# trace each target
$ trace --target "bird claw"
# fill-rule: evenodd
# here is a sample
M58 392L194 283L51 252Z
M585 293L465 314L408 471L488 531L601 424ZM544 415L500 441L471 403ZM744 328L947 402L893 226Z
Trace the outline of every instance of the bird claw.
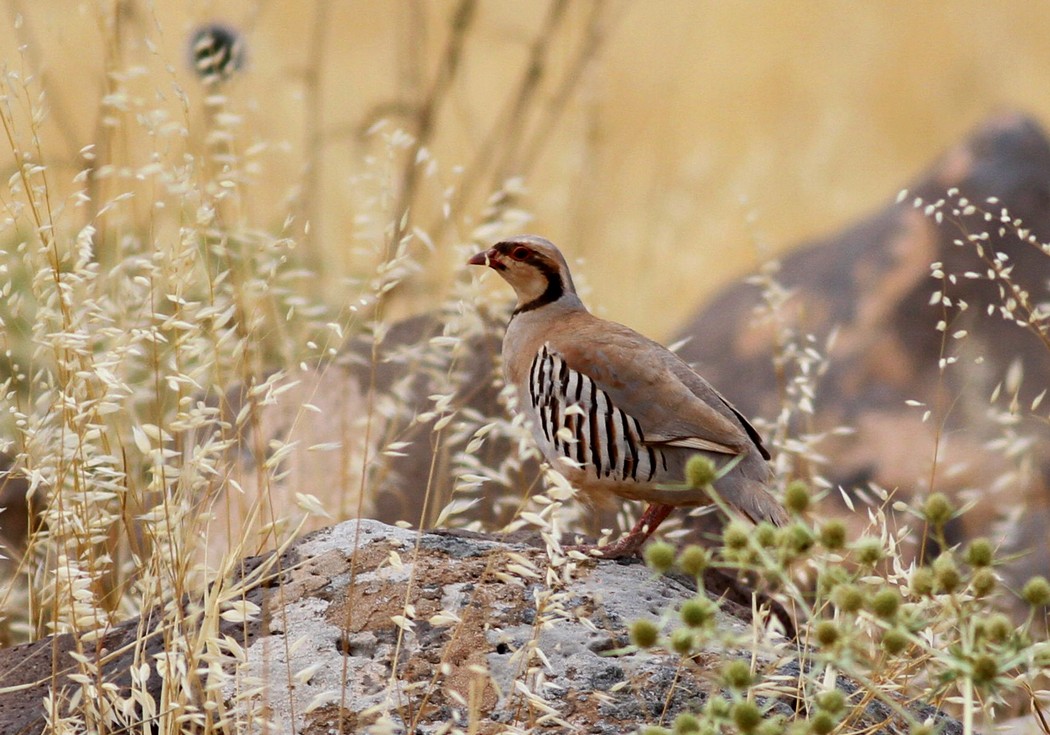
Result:
M590 544L573 545L564 547L565 552L577 552L590 559L620 559L640 556L640 550L644 538L633 538L629 535L614 543L601 546Z

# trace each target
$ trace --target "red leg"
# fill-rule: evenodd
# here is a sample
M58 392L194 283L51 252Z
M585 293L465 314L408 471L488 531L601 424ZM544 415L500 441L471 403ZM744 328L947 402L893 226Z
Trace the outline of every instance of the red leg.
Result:
M674 506L651 502L635 525L627 535L615 543L603 547L589 546L583 546L569 547L590 555L594 551L599 552L598 557L609 559L625 558L635 555L642 545L657 528L667 517L674 508Z

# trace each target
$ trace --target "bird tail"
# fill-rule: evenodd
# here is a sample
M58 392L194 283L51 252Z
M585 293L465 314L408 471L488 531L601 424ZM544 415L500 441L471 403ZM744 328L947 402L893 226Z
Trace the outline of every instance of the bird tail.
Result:
M725 498L731 506L740 511L756 524L767 521L778 527L787 525L791 519L784 507L769 491L765 483L741 477L742 481L733 488L733 495Z

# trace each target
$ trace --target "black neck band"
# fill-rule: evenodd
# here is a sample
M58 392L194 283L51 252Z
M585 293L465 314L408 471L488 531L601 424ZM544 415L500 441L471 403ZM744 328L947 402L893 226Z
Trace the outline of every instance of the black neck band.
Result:
M543 260L538 258L530 261L544 276L547 281L547 287L541 295L517 308L512 314L512 318L518 314L536 309L559 300L564 295L564 289L560 275L556 269Z

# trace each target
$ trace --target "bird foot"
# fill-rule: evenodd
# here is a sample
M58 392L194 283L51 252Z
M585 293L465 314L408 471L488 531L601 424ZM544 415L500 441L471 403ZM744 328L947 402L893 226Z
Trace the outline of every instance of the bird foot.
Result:
M673 510L673 506L657 503L653 503L648 506L643 514L628 534L614 543L605 546L583 545L567 547L567 550L575 550L592 557L607 559L616 559L627 558L637 555L643 544L669 514Z
M632 533L614 543L601 546L590 544L575 545L564 547L566 551L577 551L588 557L604 559L617 559L628 558L638 555L642 545L646 537L641 535L634 537Z

